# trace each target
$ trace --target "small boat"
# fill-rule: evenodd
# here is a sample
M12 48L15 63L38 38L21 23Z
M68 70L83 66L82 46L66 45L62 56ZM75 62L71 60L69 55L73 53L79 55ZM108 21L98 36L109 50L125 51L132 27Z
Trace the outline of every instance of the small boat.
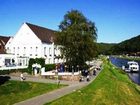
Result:
M126 68L125 66L122 66L122 69L126 72L138 72L139 70L139 66L137 62L133 61L128 61L127 64Z
M139 66L137 62L133 61L128 61L127 65L128 63L128 69L132 72L138 72L139 70Z

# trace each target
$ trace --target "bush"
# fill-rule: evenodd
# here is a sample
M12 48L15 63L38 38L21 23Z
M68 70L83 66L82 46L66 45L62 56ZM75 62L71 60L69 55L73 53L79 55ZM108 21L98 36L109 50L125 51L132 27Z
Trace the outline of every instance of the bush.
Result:
M45 59L41 58L35 58L37 59L30 58L28 68L28 73L30 73L31 75L32 71L32 65L36 63L41 65L41 67L44 67L45 65Z
M55 70L55 66L57 65L53 64L46 64L45 67L45 71L48 71Z
M0 70L0 75L3 75L11 73L10 72L10 70Z
M28 69L26 68L24 69L18 69L6 70L0 70L0 75L10 74L10 73L23 72L28 72Z
M41 67L44 67L45 65L45 59L43 58L36 58L35 61L36 63L41 65Z
M31 58L30 57L28 68L32 67L31 68L33 67L31 66L35 63L35 59Z

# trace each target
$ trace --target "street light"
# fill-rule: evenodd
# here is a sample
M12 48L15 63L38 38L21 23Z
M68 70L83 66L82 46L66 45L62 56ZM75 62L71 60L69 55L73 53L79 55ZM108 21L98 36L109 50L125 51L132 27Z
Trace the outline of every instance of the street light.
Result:
M57 79L56 83L57 82L59 88L59 83L60 83L59 79L58 70L58 66L56 64L56 69L55 74Z
M79 73L79 65L77 65L77 69Z
M74 66L72 66L72 74L74 74Z
M67 65L65 65L65 73L67 70Z

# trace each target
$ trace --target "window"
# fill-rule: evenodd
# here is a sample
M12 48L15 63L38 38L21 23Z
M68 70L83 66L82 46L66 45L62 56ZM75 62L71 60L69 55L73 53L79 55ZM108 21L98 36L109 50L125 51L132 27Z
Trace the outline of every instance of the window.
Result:
M30 56L32 56L32 47L30 47Z
M35 56L39 56L37 55L38 51L38 47L36 47L36 52Z
M15 47L13 47L13 51L15 54Z
M51 48L49 48L49 54L51 57Z
M13 47L13 54L15 54L15 47Z
M49 65L51 63L51 59L49 57Z
M56 48L54 48L54 56L56 56Z
M19 51L20 49L18 46L17 51L17 55L19 55Z
M46 55L46 47L44 47L44 55Z
M37 46L35 49L35 50L36 55L34 56L37 56L38 48Z
M10 51L8 46L6 49L6 53L7 51L9 54Z
M24 54L23 54L25 57L26 53L26 47L24 47Z
M38 50L38 47L36 47L36 54Z

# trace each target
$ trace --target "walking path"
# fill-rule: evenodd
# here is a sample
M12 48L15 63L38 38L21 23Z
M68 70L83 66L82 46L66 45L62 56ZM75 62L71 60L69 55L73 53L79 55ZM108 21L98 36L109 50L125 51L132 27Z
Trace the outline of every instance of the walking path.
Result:
M67 81L61 81L62 84L67 84L70 85L63 88L59 89L58 89L48 93L38 96L32 98L15 104L13 105L42 105L48 102L50 102L63 96L70 93L75 91L85 86L86 86L94 80L101 71L102 70L98 71L97 70L97 74L96 76L92 76L90 81L89 82L83 81L85 82L71 81L73 82ZM50 82L54 83L57 82L52 80L40 79L30 78L27 80L32 81L32 80L36 82L41 82L45 83L49 82L50 84ZM15 77L11 77L12 81L13 79L16 80L18 79Z
M62 84L66 84L70 85L60 89L58 89L48 93L38 96L34 97L18 103L14 104L15 105L42 105L46 103L50 102L59 98L65 95L73 92L85 86L86 86L92 82L98 75L101 71L102 70L97 70L97 72L96 76L91 76L91 80L89 82L85 81L81 82L77 81L63 81L59 82ZM45 79L37 78L29 77L28 76L27 81L39 82L46 83L54 83L58 82L55 80ZM20 78L15 76L11 76L11 79L14 80L19 80Z

